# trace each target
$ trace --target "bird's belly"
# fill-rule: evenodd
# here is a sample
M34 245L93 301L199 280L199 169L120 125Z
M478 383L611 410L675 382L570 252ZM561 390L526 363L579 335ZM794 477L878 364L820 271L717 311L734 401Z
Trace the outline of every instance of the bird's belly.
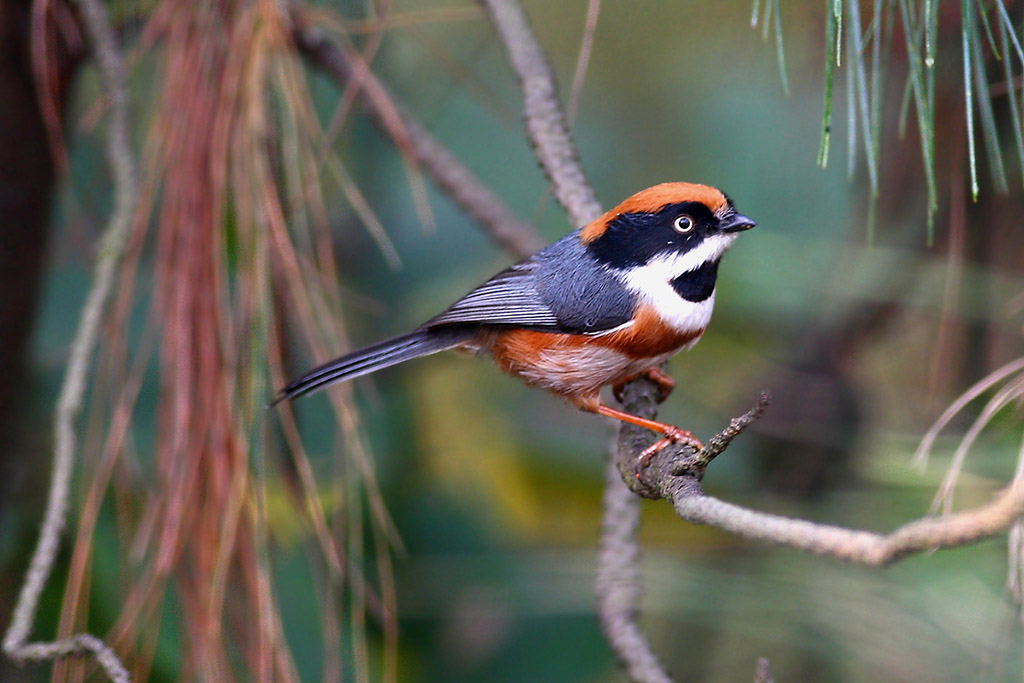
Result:
M681 345L658 349L644 349L645 353L632 355L627 349L617 348L607 337L515 330L490 335L480 346L487 350L501 369L524 380L530 384L570 398L593 394L604 386L621 382L657 365L675 353Z

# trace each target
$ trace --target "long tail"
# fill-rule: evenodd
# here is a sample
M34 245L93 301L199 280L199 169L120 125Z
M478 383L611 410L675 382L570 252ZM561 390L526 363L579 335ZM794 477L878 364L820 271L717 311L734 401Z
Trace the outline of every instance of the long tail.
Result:
M294 380L281 390L271 406L285 399L292 399L321 389L332 383L355 378L396 364L410 359L431 354L457 346L473 337L475 331L465 328L421 329L383 341L335 359L310 371Z

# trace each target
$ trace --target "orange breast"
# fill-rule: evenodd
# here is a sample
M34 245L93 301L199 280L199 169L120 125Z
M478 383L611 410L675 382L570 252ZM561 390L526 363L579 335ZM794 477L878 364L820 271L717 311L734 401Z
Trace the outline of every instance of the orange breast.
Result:
M704 329L680 331L666 325L652 306L640 306L634 318L633 325L605 335L592 337L590 343L601 345L618 351L634 359L658 357L674 353L688 344L695 342L703 334Z
M541 387L571 399L594 394L603 386L620 382L647 370L698 338L703 330L680 334L663 324L653 309L642 308L631 326L606 335L583 335L522 330L504 330L485 333L479 343L481 348L488 351L498 366L504 371L521 378L529 384Z
M499 368L508 373L522 378L529 383L560 393L571 393L570 387L576 375L590 373L582 362L587 336L514 329L487 333L482 345L490 354ZM593 383L582 381L583 377L577 377L576 383Z

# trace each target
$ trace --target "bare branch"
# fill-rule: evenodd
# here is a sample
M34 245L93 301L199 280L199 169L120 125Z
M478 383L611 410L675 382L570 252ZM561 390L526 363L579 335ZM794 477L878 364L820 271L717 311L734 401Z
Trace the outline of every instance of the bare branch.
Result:
M523 91L526 126L535 154L553 186L555 195L573 223L581 227L601 214L601 209L580 165L577 151L559 101L553 73L518 1L514 0L482 0L502 40ZM637 624L638 605L642 587L638 567L639 548L636 537L639 514L638 500L615 479L616 458L610 459L603 508L602 536L595 587L598 611L605 637L616 656L634 681L660 683L671 680L661 666Z
M579 51L575 70L566 107L566 116L570 125L575 121L590 60L592 53L600 9L600 0L589 0L584 29Z
M118 682L130 681L130 675L112 649L92 634L80 634L55 642L28 643L42 591L51 573L65 523L77 441L74 421L80 411L87 382L88 371L104 312L133 219L138 183L136 168L129 141L128 105L123 61L101 0L81 0L82 17L92 45L110 107L107 153L112 169L114 186L114 208L100 241L93 281L84 303L77 331L71 345L69 362L55 412L55 452L47 503L40 535L3 643L3 651L17 662L51 660L77 654L92 653L111 679Z
M479 225L501 247L523 257L533 253L547 244L534 227L517 219L501 199L487 187L440 143L409 113L396 104L394 97L369 69L359 70L362 87L358 90L358 98L373 122L405 149L412 153L419 164L448 196ZM343 85L355 77L361 58L350 46L332 40L316 28L309 26L298 9L292 9L293 38L299 50L312 63Z
M577 150L569 132L566 118L559 101L553 73L544 53L536 39L520 4L514 0L482 0L501 38L521 87L524 99L524 114L527 132L536 156L553 185L556 197L576 227L584 225L598 217L602 211L580 164Z
M602 503L603 519L595 589L598 613L603 633L631 680L654 683L667 682L671 680L651 651L637 623L638 607L641 595L641 583L638 571L639 548L637 538L639 511L636 495L623 484L615 459L611 458L606 469L606 486Z
M716 436L699 452L688 446L669 446L653 457L647 467L641 468L636 455L653 441L650 431L628 425L620 433L618 463L620 474L634 492L645 497L662 498L670 502L682 519L719 528L744 537L869 566L885 566L910 554L963 545L989 537L1006 529L1024 514L1024 480L1017 480L987 504L970 510L935 518L923 518L910 522L887 534L838 527L751 510L705 495L700 484L704 471L711 459L723 451L732 439L759 417L767 406L768 396L763 393L756 408L733 421L728 428ZM656 414L657 386L645 379L629 384L622 393L625 410L651 418Z

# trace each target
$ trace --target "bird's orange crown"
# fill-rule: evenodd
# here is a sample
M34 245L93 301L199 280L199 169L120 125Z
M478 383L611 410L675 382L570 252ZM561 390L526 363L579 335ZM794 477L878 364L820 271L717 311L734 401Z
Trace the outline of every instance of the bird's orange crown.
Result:
M667 205L682 202L700 202L709 208L715 214L727 206L728 200L722 192L710 186L681 182L670 182L652 186L633 195L583 228L580 234L581 240L585 243L592 242L605 232L609 223L618 215L634 213L655 213Z

